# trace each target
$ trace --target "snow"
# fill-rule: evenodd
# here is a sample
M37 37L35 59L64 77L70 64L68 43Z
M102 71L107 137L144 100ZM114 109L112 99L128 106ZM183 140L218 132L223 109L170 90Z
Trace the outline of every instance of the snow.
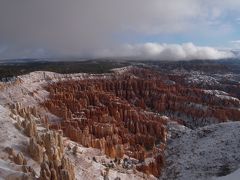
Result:
M17 150L24 150L25 148L24 144L26 144L28 139L20 132L16 129L13 123L14 123L14 120L10 118L10 111L2 106L0 104L0 150L1 150L0 154L3 152L4 148L8 147L12 147Z
M23 167L14 164L12 163L7 163L7 162L0 159L0 180L6 179L8 180L13 179L13 180L18 178L15 177L19 177L20 180L21 175L22 177L24 173L21 172L21 168Z
M214 178L212 179L215 180L239 180L240 176L240 169L237 170L230 174L225 176Z
M189 84L196 84L211 85L215 85L219 84L218 79L216 79L216 78L206 74L202 72L196 71L190 71L192 72L188 73L185 79L185 81Z
M236 170L240 167L240 122L230 122L212 125L207 126L193 130L170 121L168 117L164 116L169 121L168 125L169 137L166 153L166 168L161 179L178 179L182 180L189 179L211 179L224 180L236 177L240 177L240 170ZM27 144L29 139L20 132L14 126L14 120L10 117L9 104L20 102L25 106L38 106L48 96L48 92L44 90L44 86L48 83L72 79L77 80L87 78L93 79L96 78L110 78L111 74L96 75L83 73L73 74L61 74L49 72L38 71L26 75L20 76L14 81L0 84L0 174L0 179L12 174L20 173L17 166L12 165L4 151L4 147L13 147L15 150L23 152L31 166L39 172L39 164L29 158L26 150ZM79 144L79 151L76 156L67 151L66 153L76 165L76 171L77 179L103 179L100 172L105 170L105 166L99 161L102 160L107 162L111 161L97 149L83 147ZM147 177L142 173L125 170L120 168L114 168L109 171L109 180L118 177L122 179L156 179L152 176ZM193 74L190 80L195 82L202 81L208 83L216 83L215 80L197 73ZM226 92L214 90L206 90L205 93L209 94L213 94L218 98L232 98ZM226 166L229 168L229 173L234 172L226 176L215 177L221 173L221 167ZM127 71L132 67L115 69L113 73L122 73ZM199 104L191 104L191 106L202 109L207 108ZM65 137L66 144L74 145L76 144ZM99 160L97 163L93 161L93 156ZM45 109L41 109L42 113L46 113Z
M182 126L179 126L179 131L175 124L174 129L174 135L169 141L167 146L166 155L166 161L167 167L162 178L165 179L177 179L181 180L190 179L210 179L215 176L221 175L222 171L222 167L227 167L229 171L233 171L237 169L240 163L240 122L228 122L215 125L208 126L194 130L187 129L184 132ZM171 134L172 125L168 128Z
M223 91L217 90L203 90L206 94L217 95L223 95L228 96L229 94Z
M107 158L100 150L92 148L87 148L80 145L72 141L66 139L65 143L69 144L67 146L73 147L76 145L78 146L77 155L73 155L71 150L67 150L67 148L65 148L66 153L71 159L75 165L75 172L78 180L102 180L103 178L101 174L101 173L105 171L106 167L102 164L107 164L111 162L109 161L114 161L114 159ZM114 180L117 176L118 177L124 180L126 179L129 180L137 180L146 179L146 177L150 180L156 180L156 178L152 176L148 176L148 178L145 174L138 172L133 172L133 170L127 170L123 168L122 169L122 165L116 165L116 167L109 169L109 176L108 176L110 180ZM95 158L97 162L93 161L93 157Z
M240 103L239 99L237 98L225 95L214 95L217 97L224 100L225 98L225 100L229 100L236 101Z
M116 68L112 69L111 71L115 73L122 74L132 69L134 67L132 66L126 66L128 67Z
M240 100L237 98L231 96L227 93L223 91L217 90L205 90L203 91L207 94L214 95L214 96L223 100L226 99L224 100L229 100L236 101L240 103Z
M39 164L31 159L27 151L27 146L30 139L14 127L15 120L10 117L9 105L20 101L23 107L30 106L40 106L38 105L48 97L48 92L43 87L49 83L67 80L78 80L86 78L94 79L95 78L110 78L111 74L98 75L81 73L75 74L61 74L50 72L37 71L26 75L20 76L14 81L5 83L1 83L0 90L0 179L14 178L23 174L18 170L18 166L12 163L8 158L8 154L3 150L7 147L11 147L18 152L22 152L28 161L28 165L34 168L37 173L39 173ZM75 165L76 171L76 179L81 180L91 179L92 180L103 179L101 172L105 171L106 167L99 162L97 163L93 161L93 157L99 158L106 162L113 160L108 158L97 149L91 148L85 148L78 144L80 153L75 156L70 152L66 151L66 154ZM122 179L138 180L147 179L153 180L157 178L150 176L146 177L143 173L126 170L120 166L118 168L110 169L109 174L109 179L112 180L119 176ZM65 144L73 144L75 143L64 137ZM48 113L45 109L39 108L40 113L44 114ZM51 114L52 119L57 117ZM12 165L15 168L11 168ZM39 129L43 127L38 127Z
M27 146L29 139L14 127L15 120L12 119L9 115L10 115L10 111L6 108L1 105L0 106L0 178L6 179L11 177L8 176L14 177L18 175L22 175L20 168L17 165L12 163L8 158L8 154L5 151L5 147L9 147L13 148L16 152L22 152L27 160L28 160L28 165L32 166L38 173L39 169L39 165L34 162L29 156L28 153Z

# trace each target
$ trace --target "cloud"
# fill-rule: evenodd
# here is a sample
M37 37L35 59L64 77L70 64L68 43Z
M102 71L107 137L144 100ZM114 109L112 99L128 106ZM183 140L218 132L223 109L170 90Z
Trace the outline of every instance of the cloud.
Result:
M97 49L111 46L117 43L116 38L119 34L136 33L136 34L147 35L163 33L174 33L184 31L189 21L200 13L199 8L195 2L191 0L172 1L158 0L123 0L119 1L107 0L43 0L39 1L27 0L1 0L0 13L0 42L20 46L26 48L34 47L36 48L43 47L50 50L64 54L74 55L81 54L89 54Z
M232 48L235 49L239 49L240 47L240 40L233 40L228 43L230 43ZM239 56L239 51L238 53L238 58Z
M204 36L210 34L210 36L217 33L221 34L224 24L219 19L228 11L233 12L239 10L240 5L240 1L234 0L174 0L84 0L1 0L0 13L0 45L6 45L9 49L0 57L18 57L21 55L31 56L31 53L23 53L24 49L44 49L48 52L59 55L86 56L90 56L96 52L113 46L117 47L123 42L121 38L133 34L138 37L159 36L169 36L179 34L188 34L192 36L200 35ZM124 43L131 43L126 38ZM218 27L212 28L213 24Z
M136 44L132 45L128 44L117 49L108 49L96 55L96 56L109 57L131 57L143 59L160 60L182 60L203 59L216 59L233 58L234 56L233 52L228 51L218 50L214 48L210 47L204 47L196 46L192 43L176 44L167 44L149 43L146 43L142 44Z
M235 44L240 44L240 40L234 40L232 41L229 42Z

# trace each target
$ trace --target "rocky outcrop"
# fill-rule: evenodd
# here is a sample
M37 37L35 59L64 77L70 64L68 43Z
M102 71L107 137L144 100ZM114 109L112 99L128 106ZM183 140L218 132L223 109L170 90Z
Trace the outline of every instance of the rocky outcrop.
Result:
M16 179L20 178L25 179L34 179L36 177L36 173L32 167L27 165L27 161L23 154L20 152L16 153L16 152L13 148L9 147L6 147L5 150L5 152L7 152L9 156L9 159L18 166L19 166L22 168L18 170L20 171L16 171L16 173L8 176L7 179Z
M17 153L16 152L15 150L9 147L5 148L5 150L8 154L9 155L9 159L10 159L15 163L18 165L26 165L27 163L27 161L24 156L21 152Z
M140 164L136 167L137 169L138 170L147 174L151 174L155 176L159 176L161 173L161 168L164 164L164 159L162 155L157 155L159 156L156 156L154 160L149 162L145 162Z
M34 160L38 161L41 165L40 179L43 180L49 179L50 180L55 179L70 180L74 180L75 178L74 167L68 158L64 157L64 150L62 136L61 134L54 131L47 131L47 132L35 137L31 138L30 141L29 146L29 150L30 154Z
M10 116L17 121L15 124L16 128L23 132L23 133L29 137L33 137L37 135L37 128L36 123L34 119L37 115L37 112L36 107L22 107L22 105L21 103L17 103L11 106L11 110L12 112ZM20 118L21 116L21 120Z
M75 180L74 167L71 162L68 158L64 157L64 152L63 139L61 131L58 132L46 129L43 131L37 131L37 126L35 118L39 120L39 116L35 107L24 107L19 103L12 106L12 112L11 117L16 120L15 126L20 130L26 135L30 137L28 149L29 155L36 161L41 164L40 177L37 179L44 180L59 180L57 179L66 180ZM21 152L17 154L10 148L8 151L11 157L16 164L23 165L23 172L26 173L32 172L32 170L25 166L27 164L25 158ZM42 121L44 125L48 124L46 116Z
M59 180L57 179L66 180L75 180L74 166L72 164L68 158L64 157L62 157L61 161L61 165L56 164L56 161L48 160L50 161L44 161L41 163L40 180Z
M50 98L42 104L44 107L49 109L54 114L64 119L59 123L50 123L50 129L63 130L63 133L72 140L81 144L87 147L91 147L98 148L108 156L112 158L121 158L125 155L138 159L141 163L145 158L159 156L153 149L158 147L159 143L166 143L166 127L165 129L166 120L157 114L147 111L150 102L145 101L145 97L149 94L156 85L156 83L135 79L131 77L123 77L123 79L112 80L106 79L92 80L68 81L50 84L47 89L50 93Z
M28 122L25 122L25 126L24 129L25 127L24 131L27 136L32 137L36 135L37 133L36 124L34 120L33 122L30 118Z
M25 165L26 164L26 160L25 160L23 155L20 151L14 158L14 162L19 165Z
M92 147L100 149L107 155L112 158L122 158L124 154L137 159L142 162L147 158L153 158L153 161L147 165L142 165L138 168L145 172L145 170L157 176L162 171L158 168L164 165L163 151L167 140L166 119L158 115L165 114L172 120L185 125L191 128L195 128L217 122L221 122L231 120L238 120L240 113L239 109L240 105L239 102L232 99L222 99L212 94L208 94L200 88L195 87L191 88L182 83L182 77L160 74L152 70L135 68L132 68L127 71L116 76L102 77L89 79L64 81L51 84L46 87L50 94L48 99L42 105L52 113L63 119L60 123L53 123L49 122L49 129L62 130L64 134L72 140L81 144L87 147Z
M35 137L34 137L30 139L29 146L29 153L32 158L36 161L41 163L43 161L44 151L44 147L37 143L37 141Z
M29 151L32 158L40 163L41 163L40 180L44 180L48 179L50 180L54 179L56 180L60 179L65 180L75 180L74 166L72 164L68 158L64 157L64 150L62 136L61 134L54 131L46 131L48 132L42 134L38 136L32 137L30 140L29 147Z

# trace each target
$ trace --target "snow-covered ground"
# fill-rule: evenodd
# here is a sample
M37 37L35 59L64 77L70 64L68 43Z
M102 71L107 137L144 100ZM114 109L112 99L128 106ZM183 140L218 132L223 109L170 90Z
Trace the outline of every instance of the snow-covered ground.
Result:
M208 94L216 96L217 98L229 100L235 101L239 103L240 103L240 100L237 98L231 96L227 93L223 91L217 90L204 90L205 93Z
M237 170L230 174L225 176L215 178L212 180L239 180L240 178L240 169Z
M115 73L122 74L132 69L134 67L132 66L126 66L128 67L116 68L112 69L111 71Z
M28 139L25 135L15 128L14 124L14 120L8 115L10 115L10 111L6 108L0 105L0 179L5 179L16 176L17 175L22 175L21 171L21 167L13 163L9 160L8 155L5 151L5 148L9 147L13 148L16 152L22 152L27 160L28 160L28 164L31 165L37 172L39 169L39 165L34 162L29 156L28 154L27 145L29 140Z
M0 179L14 178L13 179L22 175L20 167L9 160L8 155L4 150L6 147L10 147L18 152L22 152L27 159L30 166L39 174L39 164L29 157L27 148L30 139L14 127L15 120L10 117L11 112L8 105L20 102L24 107L29 106L38 106L48 96L48 92L43 87L48 83L73 79L77 80L87 78L109 78L110 74L97 75L81 73L77 74L62 74L38 71L26 75L20 76L15 81L6 83L1 83L0 90ZM77 180L99 180L103 179L102 172L105 172L106 168L102 162L108 163L114 160L108 158L97 149L91 148L86 148L79 145L77 155L73 155L72 152L67 150L68 144L72 146L77 144L64 137L64 141L66 145L66 154L72 161L75 165L76 171L76 176ZM121 166L110 169L108 179L113 180L118 177L122 179L138 180L147 179L153 180L157 178L152 176L148 176L142 173L132 170L126 170ZM97 162L93 161L93 157L102 160ZM40 108L40 113L47 113L44 109Z
M211 85L215 85L219 84L218 79L216 79L216 78L199 71L190 71L192 72L188 73L185 79L186 83L191 84L196 84Z
M183 180L188 179L192 180L197 179L211 179L216 176L222 176L230 173L238 168L240 163L240 122L228 122L224 123L213 125L208 126L194 130L186 129L185 127L179 126L180 127L170 125L169 130L170 131L174 132L173 137L169 141L167 146L166 155L166 168L162 179L176 179Z
M240 122L230 122L207 126L193 130L175 123L169 122L169 135L170 135L166 152L166 167L160 179L181 179L186 180L205 179L211 179L224 180L240 176L240 170L236 170L240 167ZM60 80L92 78L108 78L112 74L98 75L91 75L82 73L78 74L68 74L64 75L50 72L42 72L41 71L31 73L27 75L21 76L14 82L8 83L1 83L0 88L0 178L5 179L7 175L14 173L20 173L18 167L12 165L3 149L9 146L14 148L15 150L23 152L31 166L39 170L39 165L28 156L26 150L28 138L25 136L14 127L14 120L10 117L9 104L20 102L25 106L37 106L47 97L48 93L43 87L48 83L55 82ZM103 179L101 173L105 168L101 161L109 162L111 159L106 158L99 150L91 148L86 148L79 146L77 156L73 156L70 152L66 151L66 153L76 165L76 171L77 179ZM155 179L151 176L148 177L142 173L125 170L117 167L109 170L109 179L112 180L119 176L122 180L127 179ZM213 93L221 98L229 95L224 92L207 91L206 93ZM114 70L115 73L122 73L128 70L128 68L123 68ZM75 144L65 137L65 143L72 146ZM213 81L207 77L202 77L204 81ZM97 158L98 162L93 161L93 157ZM199 108L205 108L196 104L195 106ZM198 80L199 73L194 76ZM221 176L228 174L227 176Z

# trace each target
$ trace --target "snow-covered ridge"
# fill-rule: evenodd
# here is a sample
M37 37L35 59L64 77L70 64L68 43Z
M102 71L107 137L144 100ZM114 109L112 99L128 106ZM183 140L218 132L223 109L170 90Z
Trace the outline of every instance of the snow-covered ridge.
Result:
M126 66L128 67L116 68L112 69L111 71L115 73L122 74L129 71L130 70L134 68L133 66Z
M207 94L216 95L223 95L228 96L229 94L223 91L217 90L205 90L203 91Z
M83 73L65 74L61 74L53 72L43 71L37 71L24 75L20 76L19 75L17 79L18 79L24 82L34 82L49 81L53 81L53 82L61 80L79 80L87 78L89 79L100 78L106 78L111 76L111 74L93 74Z
M202 73L197 71L192 71L191 73L190 71L190 76L186 77L186 79L185 79L188 84L199 84L210 85L214 85L219 84L219 83L217 79L213 77Z
M35 104L43 101L48 96L48 92L43 88L49 83L52 83L60 81L72 80L95 79L103 79L110 78L112 77L114 73L98 74L77 73L73 74L61 74L53 72L45 71L36 71L25 75L21 75L17 77L14 81L8 82L4 82L0 83L0 104L5 105L3 104L14 103L21 101L23 104L23 106L27 106Z
M177 179L181 180L190 179L211 179L217 176L221 176L225 173L229 173L239 168L240 160L240 150L239 152L240 144L239 145L240 137L240 122L228 122L207 126L194 130L188 130L184 132L180 128L177 136L169 142L166 153L167 161L167 167L165 173L164 171L163 179ZM227 168L229 172L225 172Z
M4 151L5 148L9 146L24 153L24 155L28 158L28 162L36 171L39 175L39 164L32 160L28 155L26 149L29 142L29 139L14 126L15 121L10 116L9 104L21 103L23 107L30 106L37 106L39 113L46 114L45 110L38 105L48 97L48 93L43 87L48 83L67 80L76 80L94 78L98 79L101 78L108 78L112 76L112 73L99 75L82 73L74 74L60 74L51 72L37 71L26 75L18 76L16 80L8 83L3 83L4 88L0 88L0 156L1 154L0 162L0 179L8 179L10 174L13 179L21 176L21 168L18 172L17 166L11 167L11 163L8 159L8 157ZM107 168L101 164L102 161L108 163L113 160L103 155L99 150L91 148L85 148L78 144L78 156L73 155L71 151L67 151L66 155L74 162L76 171L76 179L80 180L83 179L103 179L102 173ZM146 179L145 174L126 170L122 171L123 167L119 170L117 169L110 169L109 174L109 179L115 179L117 176L121 179L134 179L141 180ZM72 149L76 144L68 139L64 139L64 144L70 144ZM148 176L148 179L154 180L156 178L152 176ZM93 161L93 157L99 160L98 162ZM4 161L1 160L4 157Z
M202 90L207 94L214 95L214 96L224 100L224 99L227 100L231 100L240 102L240 100L237 98L231 96L227 93L223 91L217 90Z
M234 171L240 164L239 142L240 142L240 122L227 122L229 123L224 123L205 127L194 130L189 129L184 126L172 127L171 132L171 137L167 153L169 166L165 173L165 179L211 179L222 171L222 166L229 164L230 171ZM62 74L51 72L41 71L37 71L26 75L19 76L15 82L11 82L13 86L0 90L0 119L2 118L1 122L6 123L1 125L2 129L1 133L7 133L0 136L0 140L4 140L4 142L16 144L19 147L19 138L27 144L27 141L22 134L16 132L14 128L8 115L9 113L7 106L1 106L10 103L21 102L24 106L35 105L48 96L48 92L44 90L43 86L48 83L66 80L75 80L101 78L109 78L113 75L111 73L98 75L82 73L72 74ZM77 165L78 179L88 179L90 174L92 178L101 179L99 171L104 168L103 166L90 160L98 153L93 149L79 147L79 158L71 157ZM111 170L110 171L109 179L113 179L118 176L122 179L142 179L139 175ZM205 94L210 94L219 98L234 98L224 91L210 90L204 90ZM133 67L125 67L123 68L118 68L113 70L114 73L121 74L129 71ZM206 109L206 107L200 104L192 103L188 105L194 107L197 109ZM1 169L5 170L5 163L0 162L0 176L1 174ZM7 173L12 173L7 167ZM4 83L9 87L10 83ZM166 115L165 119L169 119ZM15 137L17 133L17 140ZM9 138L14 141L10 141Z
M239 180L240 174L240 169L237 170L230 174L225 176L219 177L215 178L217 179L211 179L214 180Z

